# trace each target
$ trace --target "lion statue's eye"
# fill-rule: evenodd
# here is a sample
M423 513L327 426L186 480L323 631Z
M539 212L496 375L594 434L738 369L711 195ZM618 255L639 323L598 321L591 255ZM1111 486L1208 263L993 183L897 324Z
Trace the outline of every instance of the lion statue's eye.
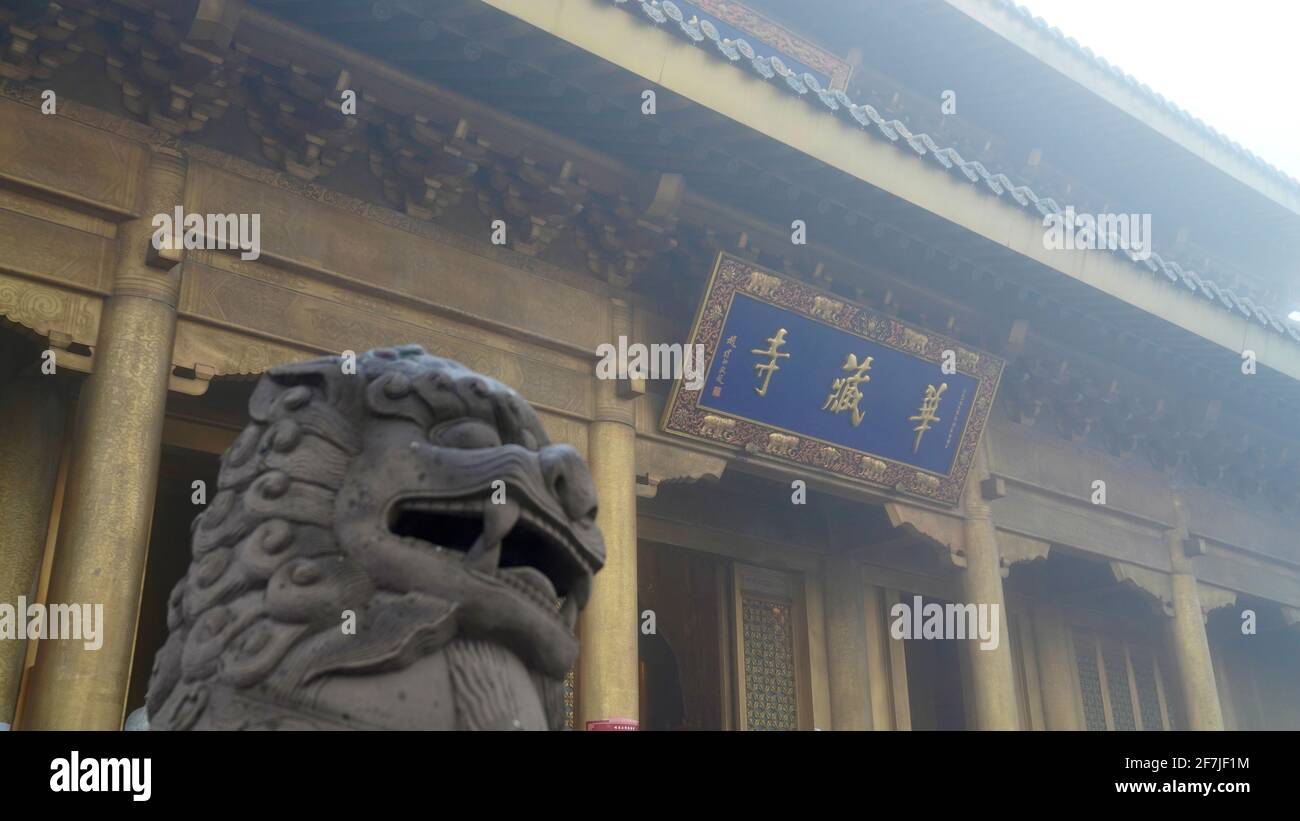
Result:
M438 446L462 449L472 449L498 447L502 445L501 437L494 426L481 420L470 418L463 418L440 423L429 430L428 439Z

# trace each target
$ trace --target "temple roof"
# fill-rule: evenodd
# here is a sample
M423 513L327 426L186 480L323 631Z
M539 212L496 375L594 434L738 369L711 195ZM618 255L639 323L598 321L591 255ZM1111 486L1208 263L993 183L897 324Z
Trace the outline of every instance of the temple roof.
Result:
M1300 195L1300 182L1195 116L1147 85L1064 33L1013 0L988 0L1012 12L1031 24L1043 34L1070 48L1074 52L1141 94L1148 100L1174 115L1209 138L1226 148Z
M874 138L890 142L902 150L927 159L992 196L1016 203L1021 208L1042 217L1063 214L1071 205L1060 192L1036 191L1027 184L1019 184L1000 168L989 168L976 156L964 156L950 145L943 145L926 133L912 133L900 119L886 119L873 105L855 100L843 90L830 88L812 72L792 70L775 49L763 43L724 37L710 19L687 15L674 0L609 0L650 24L667 29L754 76L775 85L840 118L852 120ZM1184 288L1224 310L1235 313L1300 343L1300 326L1286 320L1285 309L1275 306L1273 310L1248 294L1240 292L1154 249L1146 260L1131 250L1114 250L1131 261L1135 276L1154 276L1174 288ZM1172 104L1142 86L1166 105ZM1079 213L1088 213L1088 208L1078 208ZM1029 13L1007 2L1023 14ZM1282 175L1292 185L1296 181Z

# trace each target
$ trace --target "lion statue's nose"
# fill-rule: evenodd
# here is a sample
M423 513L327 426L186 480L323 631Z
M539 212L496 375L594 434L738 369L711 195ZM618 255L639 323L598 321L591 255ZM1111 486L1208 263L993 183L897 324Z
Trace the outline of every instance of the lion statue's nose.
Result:
M321 728L466 729L559 728L565 726L564 677L578 656L577 620L605 558L592 479L575 448L550 442L533 408L510 388L413 345L361 354L351 375L337 356L278 366L262 376L249 403L250 423L221 460L220 493L195 521L189 569L169 599L168 638L153 667L145 717L151 729ZM358 614L356 631L340 630L340 612Z
M573 447L564 443L544 446L539 453L540 464L547 487L555 498L559 501L567 515L576 523L590 524L594 522L597 511L597 498L590 474L581 457Z

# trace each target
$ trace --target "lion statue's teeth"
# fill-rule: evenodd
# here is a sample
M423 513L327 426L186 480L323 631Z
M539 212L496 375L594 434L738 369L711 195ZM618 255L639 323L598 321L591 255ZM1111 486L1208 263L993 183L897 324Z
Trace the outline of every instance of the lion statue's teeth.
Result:
M595 522L596 498L587 468L572 447L551 444L534 412L514 391L453 361L431 356L415 345L362 354L352 374L336 356L274 368L260 379L249 403L251 422L223 457L217 496L194 523L190 567L169 598L168 640L155 659L145 715L137 724L154 729L335 728L455 729L557 729L563 726L563 678L577 657L574 627L605 554Z

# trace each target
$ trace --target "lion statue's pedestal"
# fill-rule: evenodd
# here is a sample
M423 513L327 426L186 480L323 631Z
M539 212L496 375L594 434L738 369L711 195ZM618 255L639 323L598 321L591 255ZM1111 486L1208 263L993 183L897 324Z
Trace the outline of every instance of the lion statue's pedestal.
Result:
M251 422L222 458L218 492L193 525L191 566L169 597L167 641L155 660L146 704L150 729L561 729L564 723L563 680L579 652L573 628L604 558L604 544L595 523L596 497L588 470L571 446L550 444L532 408L510 388L415 346L368 351L346 372L344 359L332 357L275 368L262 377L250 401Z

